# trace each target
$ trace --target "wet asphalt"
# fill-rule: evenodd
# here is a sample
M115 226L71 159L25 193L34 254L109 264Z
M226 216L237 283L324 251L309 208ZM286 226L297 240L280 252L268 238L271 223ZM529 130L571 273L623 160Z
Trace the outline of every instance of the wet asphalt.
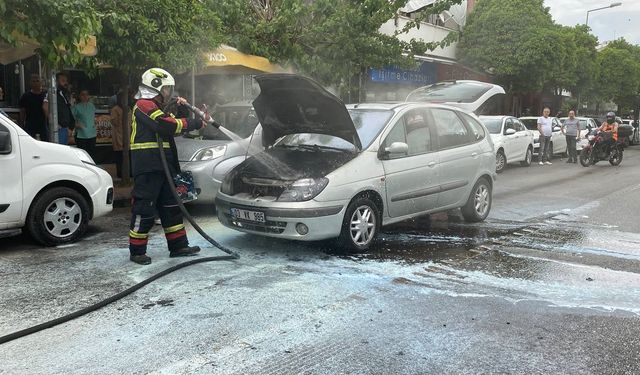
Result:
M362 254L339 252L331 242L301 243L247 236L222 227L207 207L195 210L198 220L209 233L241 253L241 260L194 265L158 280L130 296L85 317L0 346L0 374L105 374L146 373L169 374L518 374L640 374L640 149L629 148L618 168L603 164L585 168L556 159L553 166L509 167L496 181L492 212L486 223L466 224L455 211L385 228L374 248ZM112 215L94 221L86 238L76 244L57 248L40 248L25 238L0 239L0 336L51 319L98 301L182 260L169 258L160 231L155 227L150 253L155 263L144 268L128 262L126 243L128 210L118 208ZM190 231L192 243L207 246L194 231ZM219 255L214 249L204 249L203 255Z

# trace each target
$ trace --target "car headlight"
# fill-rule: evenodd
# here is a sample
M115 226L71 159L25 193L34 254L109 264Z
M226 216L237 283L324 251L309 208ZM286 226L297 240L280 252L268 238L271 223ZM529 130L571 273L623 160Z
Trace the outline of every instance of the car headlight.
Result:
M279 197L277 201L288 202L298 202L311 200L315 197L328 185L329 181L327 178L304 178L296 181L286 187Z
M76 155L83 163L95 166L96 165L94 161L91 157L85 150L77 148L72 148L74 151Z
M224 156L226 149L226 145L221 145L217 146L211 147L201 149L196 152L190 161L204 161L213 160L217 158Z

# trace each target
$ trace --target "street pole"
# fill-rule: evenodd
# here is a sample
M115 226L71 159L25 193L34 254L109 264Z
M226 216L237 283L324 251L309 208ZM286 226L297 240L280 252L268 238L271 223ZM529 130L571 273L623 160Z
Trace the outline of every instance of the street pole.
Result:
M589 22L589 14L592 12L596 11L603 10L620 6L623 4L620 2L614 2L616 3L612 3L608 6L592 9L587 11L585 25L588 26Z

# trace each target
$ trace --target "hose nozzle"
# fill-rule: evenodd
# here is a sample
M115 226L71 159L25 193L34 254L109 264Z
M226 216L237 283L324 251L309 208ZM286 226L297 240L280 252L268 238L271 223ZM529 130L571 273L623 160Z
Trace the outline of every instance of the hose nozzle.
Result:
M219 128L221 125L216 122L215 121L209 114L189 103L184 104L194 113L209 125Z

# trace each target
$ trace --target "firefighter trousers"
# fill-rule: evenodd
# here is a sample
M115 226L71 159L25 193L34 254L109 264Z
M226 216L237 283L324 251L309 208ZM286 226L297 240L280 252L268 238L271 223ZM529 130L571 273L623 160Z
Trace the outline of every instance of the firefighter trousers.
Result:
M129 247L132 255L146 254L149 233L153 226L156 215L159 215L163 227L169 250L174 251L188 246L188 241L181 211L171 191L174 187L167 182L165 176L161 171L141 174L134 176L134 187L132 193L132 212L129 236Z

